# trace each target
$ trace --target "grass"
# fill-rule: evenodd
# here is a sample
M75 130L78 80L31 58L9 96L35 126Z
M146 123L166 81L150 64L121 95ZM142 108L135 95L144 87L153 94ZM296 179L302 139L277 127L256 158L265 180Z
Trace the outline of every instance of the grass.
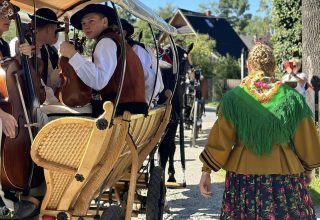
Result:
M219 104L220 103L216 101L214 102L207 102L206 105L213 107L217 107Z
M217 182L223 182L225 179L226 171L222 169L221 169L217 172L213 172L214 176L213 178L215 178Z
M309 190L310 195L311 195L314 206L320 206L320 177L317 177L313 179L310 185L308 190Z

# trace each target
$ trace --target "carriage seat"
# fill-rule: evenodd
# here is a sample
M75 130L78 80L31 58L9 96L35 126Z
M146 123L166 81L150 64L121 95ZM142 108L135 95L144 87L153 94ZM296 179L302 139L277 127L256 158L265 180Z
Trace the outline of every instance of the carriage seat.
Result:
M140 166L145 159L155 147L162 135L168 122L171 109L171 104L161 106L150 111L148 115L132 115L127 111L121 116L116 117L110 126L113 109L113 104L107 101L104 105L104 112L101 117L94 119L75 117L64 117L50 122L42 128L36 137L32 145L31 152L32 158L36 164L44 168L47 190L41 205L41 215L47 214L56 216L60 212L66 213L70 219L74 216L83 216L87 214L91 200L95 198L100 191L101 186L110 187L120 180L122 176L129 172L134 173L133 179L136 179L136 175Z

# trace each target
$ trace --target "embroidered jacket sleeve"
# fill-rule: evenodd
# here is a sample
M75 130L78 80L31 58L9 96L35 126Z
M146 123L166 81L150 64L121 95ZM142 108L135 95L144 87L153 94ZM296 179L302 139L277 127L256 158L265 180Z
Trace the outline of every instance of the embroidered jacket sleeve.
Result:
M310 171L315 168L320 166L320 142L318 134L316 129L315 124L312 118L306 118L301 121L301 122L293 138L293 142L295 147L295 151L306 171Z
M209 172L212 170L217 171L224 166L227 161L232 150L233 146L236 142L236 134L233 125L223 117L221 113L219 113L218 118L210 132L208 139L208 142L203 151L200 155L200 159L203 164L202 171Z
M112 76L116 68L117 64L117 48L116 44L112 39L108 38L103 38L97 43L93 56L94 62L87 60L78 53L77 53L68 61L72 66L82 81L87 85L92 88L96 90L100 90L104 88L108 83Z

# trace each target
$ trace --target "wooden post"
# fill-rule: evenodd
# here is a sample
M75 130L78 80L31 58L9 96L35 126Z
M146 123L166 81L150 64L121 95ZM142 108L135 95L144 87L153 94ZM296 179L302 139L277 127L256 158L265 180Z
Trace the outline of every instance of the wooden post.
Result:
M241 51L241 80L243 80L244 76L245 61L244 58L244 47Z

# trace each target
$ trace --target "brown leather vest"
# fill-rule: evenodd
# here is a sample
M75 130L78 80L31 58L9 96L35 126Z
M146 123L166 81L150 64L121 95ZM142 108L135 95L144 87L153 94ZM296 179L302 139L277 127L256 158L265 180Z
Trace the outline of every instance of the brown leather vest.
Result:
M130 46L126 42L126 63L125 76L119 103L145 103L145 85L143 68L141 63L139 59ZM122 59L121 55L122 51L120 46L121 42L120 36L116 33L112 32L107 32L99 37L96 44L103 38L110 38L115 41L118 45L118 51L120 48L120 52L118 56L117 65L115 71L107 85L103 89L99 91L103 100L114 101L118 92L118 89L121 78L122 63Z

